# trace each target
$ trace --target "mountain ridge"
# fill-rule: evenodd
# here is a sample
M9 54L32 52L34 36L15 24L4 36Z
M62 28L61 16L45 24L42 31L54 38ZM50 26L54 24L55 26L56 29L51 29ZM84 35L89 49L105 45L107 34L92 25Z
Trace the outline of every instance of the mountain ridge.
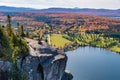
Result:
M40 9L29 8L21 7L12 7L4 6L0 6L0 11L3 12L38 12L53 13L62 13L60 12L69 13L77 13L94 15L107 16L120 16L120 15L119 12L120 14L120 9L113 10L111 9L100 9L86 8L56 8L52 7L54 8Z

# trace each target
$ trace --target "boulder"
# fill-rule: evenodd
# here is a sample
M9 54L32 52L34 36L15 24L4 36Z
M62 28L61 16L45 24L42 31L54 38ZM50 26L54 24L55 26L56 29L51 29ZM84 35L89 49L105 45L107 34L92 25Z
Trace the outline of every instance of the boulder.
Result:
M62 78L62 80L73 80L73 76L69 70L65 70L65 72Z

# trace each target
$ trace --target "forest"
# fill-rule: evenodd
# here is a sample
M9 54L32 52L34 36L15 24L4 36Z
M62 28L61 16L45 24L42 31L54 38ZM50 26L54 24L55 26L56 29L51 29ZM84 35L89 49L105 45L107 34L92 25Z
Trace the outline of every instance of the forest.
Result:
M1 24L6 25L6 15L8 15L9 14L12 18L12 24L15 28L17 26L16 23L18 23L18 22L22 24L26 28L30 28L32 30L37 27L37 28L41 28L42 27L46 24L51 28L56 28L63 33L67 30L68 30L76 26L78 27L79 31L84 32L87 30L104 29L104 30L115 31L119 32L120 30L119 28L120 24L120 19L116 19L103 16L98 16L82 14L74 13L50 13L34 12L13 12L15 13L11 12L0 12L0 23L3 23Z
M18 69L17 63L19 59L23 58L29 54L29 49L28 49L26 41L22 39L24 38L22 38L23 36L23 31L22 27L21 27L19 32L15 33L14 34L14 30L11 25L11 18L9 15L5 18L7 19L6 22L7 25L5 26L1 26L0 24L0 60L8 61L12 63L12 66L10 71L8 73L10 74L8 74L11 80L24 80L25 78L24 76L20 76L19 67Z
M19 69L17 66L17 61L22 58L23 58L29 54L29 50L27 44L27 43L24 39L24 37L26 37L37 40L40 42L42 40L48 43L48 35L50 36L50 40L51 44L49 44L49 45L58 49L64 51L72 50L77 48L80 46L89 46L103 48L116 52L120 53L120 19L108 18L109 17L99 16L86 15L74 13L40 13L38 12L30 13L26 12L22 13L15 12L17 13L7 12L0 12L0 59L10 61L12 64L12 71L9 72L9 74L11 78L11 80L25 80L26 75L21 76L17 76L20 75L19 70Z
M6 15L10 14L11 18L11 26L15 33L17 32L20 34L20 32L19 27L22 26L22 32L25 31L22 34L24 37L25 33L27 37L38 40L40 36L40 34L43 38L40 39L47 41L46 40L46 35L49 34L50 34L51 38L51 46L53 46L60 49L68 48L70 45L88 46L99 47L108 49L116 52L120 52L119 48L120 34L119 35L120 27L120 19L111 18L103 16L98 16L82 14L74 13L51 13L33 12L11 12L1 12L0 15L0 22L3 27L7 25L6 22ZM58 41L60 41L64 44L58 44L57 40ZM16 35L19 36L21 36L20 35ZM42 33L42 36L41 34Z

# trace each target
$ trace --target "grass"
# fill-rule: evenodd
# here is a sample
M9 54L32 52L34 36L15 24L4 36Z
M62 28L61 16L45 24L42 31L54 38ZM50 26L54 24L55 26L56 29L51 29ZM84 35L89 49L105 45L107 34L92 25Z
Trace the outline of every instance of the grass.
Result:
M109 48L110 50L116 52L120 53L120 47L116 46L112 46L114 47Z
M51 45L56 47L57 48L64 48L66 46L71 44L72 42L64 38L63 38L61 34L52 34L51 37Z

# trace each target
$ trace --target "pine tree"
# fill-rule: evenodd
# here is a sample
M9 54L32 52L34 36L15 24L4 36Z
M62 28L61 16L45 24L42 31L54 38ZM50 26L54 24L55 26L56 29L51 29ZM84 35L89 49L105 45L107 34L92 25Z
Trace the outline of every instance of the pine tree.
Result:
M9 39L4 30L0 25L0 59L5 60L10 60L10 54L12 53L12 49L10 44Z
M21 32L20 33L22 37L26 37L25 36L23 25L21 25Z
M26 38L27 36L29 39L30 35L29 37L29 32L27 30L26 34Z
M21 24L17 23L18 33L17 31L17 36L20 37L20 25Z
M10 28L11 28L11 19L10 15L7 15L7 27Z
M9 14L7 17L7 32L9 36L12 36L13 32L12 33L11 22L11 18Z

